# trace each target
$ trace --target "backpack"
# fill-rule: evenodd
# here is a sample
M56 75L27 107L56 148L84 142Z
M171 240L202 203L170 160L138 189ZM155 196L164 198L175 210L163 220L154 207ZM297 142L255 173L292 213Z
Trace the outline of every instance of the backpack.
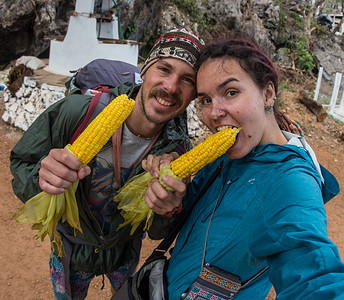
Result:
M67 94L80 93L87 95L93 95L89 107L83 120L74 133L70 141L71 144L81 133L86 127L115 97L110 92L110 88L113 88L125 82L143 83L140 77L140 68L125 62L105 59L96 59L77 71L66 83L67 90Z
M86 94L91 90L98 86L106 86L110 88L116 87L122 83L127 82L134 82L138 84L142 83L140 76L140 70L138 67L125 62L115 60L101 59L95 59L83 67L78 69L74 75L66 82L67 94L79 93Z

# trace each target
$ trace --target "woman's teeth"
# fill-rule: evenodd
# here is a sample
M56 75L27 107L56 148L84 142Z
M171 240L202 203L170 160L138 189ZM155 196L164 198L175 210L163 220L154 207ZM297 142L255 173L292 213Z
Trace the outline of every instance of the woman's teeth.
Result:
M227 128L232 128L232 126L223 126L219 127L215 130L220 131Z

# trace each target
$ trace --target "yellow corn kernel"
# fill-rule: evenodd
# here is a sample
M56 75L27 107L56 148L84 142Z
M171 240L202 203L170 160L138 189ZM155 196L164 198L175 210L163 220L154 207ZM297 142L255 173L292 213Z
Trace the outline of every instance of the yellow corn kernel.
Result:
M172 162L171 162L170 166L174 174L179 177L183 179L188 177L201 169L208 164L214 161L219 157L225 153L234 143L236 139L236 135L241 130L237 128L226 128L206 138L203 142L181 156Z
M102 112L98 114L96 118L92 121L73 143L70 148L71 151L80 161L84 165L90 162L92 158L96 155L120 126L127 118L131 112L135 104L135 100L129 99L124 93L114 99L110 104L106 106Z

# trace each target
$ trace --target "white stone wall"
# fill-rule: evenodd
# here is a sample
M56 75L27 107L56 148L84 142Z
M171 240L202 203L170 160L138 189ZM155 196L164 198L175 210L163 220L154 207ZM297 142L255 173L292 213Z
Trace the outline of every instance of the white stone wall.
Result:
M5 111L1 118L8 123L25 131L42 112L52 104L61 99L65 96L65 88L61 87L44 84L40 87L37 87L37 83L28 77L24 77L23 83L20 89L16 92L15 96L11 96L10 92L6 88L3 92L3 98L5 105ZM190 138L198 138L203 135L203 131L201 123L197 115L197 109L193 100L188 107L188 125Z
M5 106L5 111L1 118L8 123L25 131L41 113L53 103L64 97L66 88L62 87L54 86L43 83L41 87L37 87L37 83L31 80L27 77L24 77L24 81L20 89L16 93L13 97L8 90L4 90L3 94L3 98Z

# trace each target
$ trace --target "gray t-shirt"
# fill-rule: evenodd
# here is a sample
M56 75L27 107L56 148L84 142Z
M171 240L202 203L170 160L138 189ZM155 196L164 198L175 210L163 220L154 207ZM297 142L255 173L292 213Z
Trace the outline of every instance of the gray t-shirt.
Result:
M105 235L109 232L109 227L113 211L118 205L112 200L118 189L118 184L115 177L113 159L113 148L112 146L96 154L95 162L92 177L90 192L87 200L92 213L99 223ZM122 182L125 182L140 158L146 150L152 140L150 139L141 138L130 132L126 125L123 124L121 151L120 159L121 163L121 174Z

